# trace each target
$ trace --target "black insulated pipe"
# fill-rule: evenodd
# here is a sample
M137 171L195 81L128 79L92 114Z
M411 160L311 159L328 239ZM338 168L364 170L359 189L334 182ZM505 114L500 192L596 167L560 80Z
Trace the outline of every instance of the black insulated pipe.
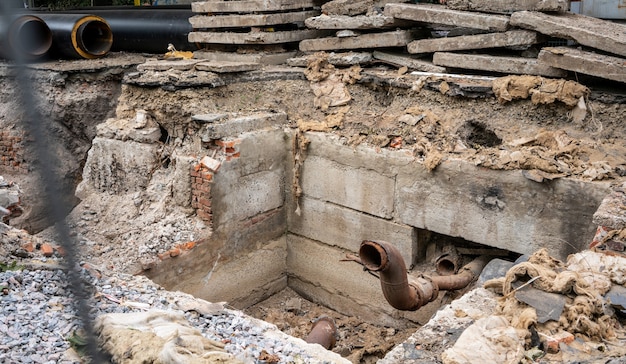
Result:
M50 49L52 45L52 32L43 20L39 17L32 15L20 14L0 18L0 57L7 59L22 59L26 61L36 60L46 54Z
M103 57L110 51L113 41L113 35L111 29L106 21L102 18L98 16L89 14L66 14L38 13L38 15L48 26L52 33L52 47L51 51L62 57L92 59Z

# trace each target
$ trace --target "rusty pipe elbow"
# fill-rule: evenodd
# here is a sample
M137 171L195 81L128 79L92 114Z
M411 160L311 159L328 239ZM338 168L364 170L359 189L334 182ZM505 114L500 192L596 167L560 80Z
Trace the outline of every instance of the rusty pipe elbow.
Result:
M336 343L337 328L332 318L326 316L322 316L315 321L309 335L305 338L305 342L310 343L314 343L319 344L328 350L332 349Z
M369 270L379 272L380 276L381 287L385 298L392 307L401 310L413 311L418 309L436 298L438 294L438 289L436 285L426 277L421 277L411 282L409 282L405 263L400 253L396 247L389 243L385 242L363 241L358 252L363 265Z
M479 256L460 269L458 274L443 276L435 276L431 277L434 284L441 290L456 290L465 288L475 280L480 274L485 266L491 259L491 257L485 256Z

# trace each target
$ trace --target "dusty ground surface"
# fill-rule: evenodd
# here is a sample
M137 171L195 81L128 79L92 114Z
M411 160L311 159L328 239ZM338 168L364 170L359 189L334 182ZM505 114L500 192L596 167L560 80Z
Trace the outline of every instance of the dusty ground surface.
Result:
M487 168L524 170L528 178L539 182L547 179L571 177L593 180L623 181L626 174L626 129L623 123L626 108L622 97L576 87L571 91L542 79L516 79L502 85L497 98L490 92L479 92L479 98L449 96L458 88L455 82L398 72L395 68L381 67L367 70L334 68L320 62L298 79L236 83L216 88L168 90L161 88L146 88L124 85L116 109L117 117L131 117L138 106L154 114L171 136L185 128L191 115L225 111L282 110L288 113L291 127L303 130L320 130L339 134L346 145L368 144L376 148L404 149L433 169L445 158L464 158ZM188 218L193 211L169 211L164 201L158 201L158 191L149 191L147 195L138 195L137 200L83 201L72 213L72 228L81 250L81 259L100 267L135 274L177 244L196 239L204 227L190 224ZM293 336L304 337L309 332L311 321L321 315L332 316L339 328L339 339L335 350L356 363L370 363L412 333L358 323L355 318L344 317L296 296L291 290L285 292L249 309L248 313L273 323ZM99 98L94 92L101 86L108 87L112 96L121 91L111 88L111 73L105 59L52 70L52 75L70 75L44 93L59 110L103 109L99 114L89 114L90 121L76 146L72 133L61 134L67 173L77 179L95 125L111 115L111 98ZM41 239L22 232L1 237L0 260L3 264L35 260L41 263ZM25 204L33 203L36 189L29 176L9 173L0 169L0 173L26 187ZM79 69L96 69L89 77L71 76ZM69 129L64 120L56 120L52 132ZM35 245L35 251L29 254L22 247L31 240ZM19 127L16 122L3 119L1 127ZM151 208L141 211L136 208L138 200ZM582 96L587 110L581 114L579 103ZM138 60L127 60L122 67L127 68ZM40 106L47 116L51 114L49 106ZM173 77L184 77L186 72L174 72ZM29 228L28 220L21 220L21 227ZM40 238L52 236L48 230Z

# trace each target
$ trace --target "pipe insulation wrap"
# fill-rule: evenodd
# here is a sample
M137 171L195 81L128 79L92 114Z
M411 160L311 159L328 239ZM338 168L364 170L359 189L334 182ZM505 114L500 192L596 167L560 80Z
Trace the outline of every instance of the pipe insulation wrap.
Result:
M90 59L99 58L106 55L110 51L113 41L113 35L110 27L104 19L96 15L88 14L80 14L40 13L39 15L46 23L52 32L52 51L58 53L58 55L71 58L81 58Z
M40 17L32 15L23 14L19 15L11 15L7 23L7 17L0 17L0 58L33 60L41 57L47 53L52 45L52 32L46 24Z

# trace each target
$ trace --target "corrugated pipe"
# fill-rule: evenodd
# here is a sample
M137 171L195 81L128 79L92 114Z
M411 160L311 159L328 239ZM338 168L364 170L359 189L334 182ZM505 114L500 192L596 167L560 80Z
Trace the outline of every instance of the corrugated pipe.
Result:
M362 263L369 271L376 271L380 273L380 280L383 293L389 304L396 309L412 311L416 310L436 299L440 290L455 290L467 287L479 274L491 258L487 257L479 257L460 269L459 273L454 275L429 277L424 275L415 278L408 276L405 263L398 249L388 242L363 241L360 246L359 255Z
M8 24L5 17L0 17L0 57L7 59L20 59L28 61L38 59L48 52L52 44L52 32L43 20L37 16L22 14L11 16Z
M111 29L105 20L99 16L88 14L81 14L40 13L36 14L45 22L52 32L52 47L51 51L62 57L92 59L103 57L110 51L113 41L113 37Z
M326 316L322 316L315 321L312 328L310 334L304 339L308 343L315 343L319 344L328 350L332 349L336 343L337 328L332 318Z

